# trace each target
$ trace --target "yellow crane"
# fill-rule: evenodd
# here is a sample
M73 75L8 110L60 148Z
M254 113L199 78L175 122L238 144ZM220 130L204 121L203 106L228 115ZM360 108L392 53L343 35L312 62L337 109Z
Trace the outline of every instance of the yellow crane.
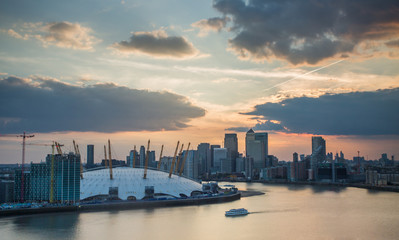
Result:
M190 142L189 141L185 156L184 157L181 168L179 174L179 176L181 176L184 169L184 166L188 155L190 146Z
M179 145L179 141L178 140L174 155L172 162L172 163L169 174L169 177L170 179L174 168L175 160Z
M54 181L55 183L54 177L55 159L55 151L56 147L57 149L58 154L62 154L61 147L61 146L65 146L64 145L54 141L53 142L52 144L44 144L30 143L26 145L46 146L50 146L52 147L51 166L50 175L51 173L50 184L50 203L53 203L54 201Z
M157 169L160 170L161 163L163 151L164 145L162 145L160 155Z
M80 154L79 147L75 142L75 140L73 140L74 150L75 148L75 154L80 156L81 158ZM81 159L80 160L80 178L83 179L83 167Z
M177 174L181 158L182 154L183 146L184 148L184 142L181 146L181 148L178 155L177 162L177 163L174 170L175 174Z
M112 164L111 150L111 146L110 141L108 138L109 157L109 163L110 175L110 179L113 180Z
M146 179L147 175L148 160L150 151L149 152L150 144L150 140L148 140L147 151L146 157L145 159L145 163L144 174L143 178Z

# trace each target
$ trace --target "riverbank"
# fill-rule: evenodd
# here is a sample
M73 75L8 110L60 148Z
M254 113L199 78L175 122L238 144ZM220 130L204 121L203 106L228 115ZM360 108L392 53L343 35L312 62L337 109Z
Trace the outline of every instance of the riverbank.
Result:
M241 197L248 197L255 196L264 195L265 193L263 192L251 190L245 190L247 191L241 190L240 189L241 195Z
M373 186L360 183L340 183L324 182L320 182L300 181L294 182L283 180L255 180L250 182L252 182L272 184L280 184L301 185L308 185L323 186L327 186L348 187L353 187L366 189L379 191L398 192L399 194L399 187L397 186ZM247 182L245 181L240 181L243 182Z
M236 193L214 196L210 197L196 198L170 199L171 200L151 200L129 201L106 202L102 203L90 204L83 203L77 206L48 207L38 208L32 208L10 209L0 211L0 217L3 217L19 215L42 214L43 213L66 212L73 212L108 211L135 209L150 208L157 208L177 206L200 205L227 202L238 200L241 198L241 192Z

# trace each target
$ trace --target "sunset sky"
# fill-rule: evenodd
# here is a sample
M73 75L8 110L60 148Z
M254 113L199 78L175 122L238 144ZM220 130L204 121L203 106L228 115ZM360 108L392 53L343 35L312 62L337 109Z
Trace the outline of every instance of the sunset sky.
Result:
M21 161L21 138L1 136L3 134L20 134L25 131L36 136L26 142L45 144L54 140L65 144L64 151L73 151L72 139L78 143L86 161L86 144L95 144L95 161L99 162L103 156L102 147L110 138L114 157L124 160L134 145L145 145L151 138L151 150L156 150L158 156L161 145L165 145L165 155L172 155L177 141L190 142L194 149L201 142L223 145L224 133L238 132L239 152L245 152L245 132L250 129L269 132L269 152L282 160L291 160L293 152L311 154L311 135L322 135L326 140L328 153L343 151L349 160L360 151L360 155L368 159L378 159L384 152L399 159L399 0L336 0L314 1L254 0L145 0L48 1L2 0L0 4L0 163L16 163ZM27 145L26 162L39 162L51 151L50 147Z

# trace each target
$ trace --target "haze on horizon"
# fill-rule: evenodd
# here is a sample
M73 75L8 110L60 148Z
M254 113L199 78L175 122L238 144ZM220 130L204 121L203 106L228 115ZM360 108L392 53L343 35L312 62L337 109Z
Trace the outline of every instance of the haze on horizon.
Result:
M327 140L327 152L343 151L349 160L359 152L368 159L378 159L382 153L399 156L399 2L394 0L362 0L292 1L270 0L221 0L195 1L191 0L105 1L70 1L61 3L45 0L33 1L17 1L5 0L0 3L0 134L20 134L25 131L37 135L28 141L32 143L51 143L54 139L66 145L65 151L73 150L72 139L76 139L85 157L86 144L95 144L96 163L102 158L101 147L110 138L117 158L123 160L134 145L146 145L147 140L151 138L151 150L156 150L158 156L161 144L165 144L165 155L172 155L177 141L189 143L195 148L201 142L223 145L224 133L238 132L239 151L244 152L245 132L250 129L269 132L269 152L282 160L291 160L293 152L310 154L310 140L312 135L321 135ZM0 137L0 163L19 163L21 158L20 138ZM39 162L51 151L49 147L28 146L26 161Z

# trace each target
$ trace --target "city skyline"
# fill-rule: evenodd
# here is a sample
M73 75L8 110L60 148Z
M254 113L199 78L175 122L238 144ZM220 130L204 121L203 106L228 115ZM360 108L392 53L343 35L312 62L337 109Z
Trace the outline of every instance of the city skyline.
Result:
M164 155L172 155L177 141L191 144L193 148L201 143L217 144L223 146L224 133L237 133L239 153L245 151L245 134L251 127L257 132L268 132L268 152L282 160L291 160L294 152L311 154L310 141L312 135L322 136L327 142L326 151L335 153L342 151L349 157L361 155L370 159L378 159L382 153L399 157L399 112L397 108L399 101L399 7L397 1L325 1L321 6L312 1L299 2L222 0L208 1L126 1L99 1L95 3L72 1L62 4L49 1L23 2L3 1L0 6L0 134L20 134L25 132L36 135L26 142L48 144L56 140L65 145L65 151L73 151L73 138L81 147L82 156L86 156L86 144L93 144L97 152L110 138L117 158L123 159L136 144L137 149L151 139L151 149L159 153L161 145L165 145ZM0 163L21 163L21 139L0 137ZM51 151L51 147L27 145L26 162L40 162Z

